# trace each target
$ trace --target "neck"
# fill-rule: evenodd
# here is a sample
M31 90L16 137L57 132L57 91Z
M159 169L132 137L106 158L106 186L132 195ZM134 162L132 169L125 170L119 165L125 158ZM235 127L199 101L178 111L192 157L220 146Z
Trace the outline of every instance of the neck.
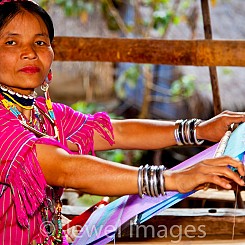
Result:
M11 87L0 83L0 88L1 90L5 90L6 92L6 90L11 91L11 93L19 94L21 96L33 96L34 92L35 93L34 89L22 89L14 87Z
M0 84L0 92L4 97L6 99L17 105L19 107L23 109L29 110L32 109L34 104L36 95L35 91L31 91L33 92L28 94L23 94L13 90L13 89L6 86Z

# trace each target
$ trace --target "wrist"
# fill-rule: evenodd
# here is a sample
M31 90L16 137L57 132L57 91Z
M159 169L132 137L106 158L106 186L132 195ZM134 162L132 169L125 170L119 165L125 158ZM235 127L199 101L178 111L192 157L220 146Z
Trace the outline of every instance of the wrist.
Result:
M194 145L192 144L201 145L204 141L205 140L200 140L200 138L197 138L201 135L197 135L197 129L200 124L202 121L202 120L194 118L193 119L179 120L175 121L174 137L177 145Z
M138 169L138 178L137 182L138 186L138 191L139 195L141 198L145 195L151 196L153 197L157 197L160 195L165 195L165 182L164 173L166 169L163 165L157 166L153 165L149 166L150 165L146 165L144 166L140 166Z
M164 171L163 176L164 174L165 186L165 190L168 191L173 191L177 190L177 187L174 180L174 176L173 171L169 170L165 170L167 171Z
M196 127L196 136L198 140L202 140L205 139L205 133L203 133L204 129L203 125L203 121L200 122L202 123L199 123Z

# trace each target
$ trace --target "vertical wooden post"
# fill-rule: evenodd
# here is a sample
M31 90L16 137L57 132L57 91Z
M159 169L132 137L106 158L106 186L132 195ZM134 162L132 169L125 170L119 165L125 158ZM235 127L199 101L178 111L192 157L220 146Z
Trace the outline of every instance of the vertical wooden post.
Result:
M217 70L215 66L210 66L209 68L209 72L211 81L213 98L214 113L215 115L219 114L222 110L221 105L221 101L220 97L218 81ZM203 21L204 27L205 39L212 39L212 31L210 13L209 4L209 0L201 0L202 11Z
M209 69L210 76L212 87L213 99L214 109L214 113L215 115L219 114L222 110L221 106L221 102L219 90L218 81L217 70L215 66L210 66ZM209 0L201 0L202 11L204 28L205 35L205 39L212 39L212 30L210 14L209 5ZM236 204L238 208L243 208L243 210L245 206L242 200L240 188L239 190L238 188L237 192L234 191L236 201L235 206Z

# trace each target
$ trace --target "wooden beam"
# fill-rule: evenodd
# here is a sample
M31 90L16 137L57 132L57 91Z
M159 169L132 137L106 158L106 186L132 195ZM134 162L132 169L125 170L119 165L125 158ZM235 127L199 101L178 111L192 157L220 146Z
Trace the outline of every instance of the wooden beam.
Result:
M232 235L236 236L245 236L245 231L244 233L245 225L245 219L244 215L245 213L244 209L192 209L174 208L170 208L155 216L150 219L144 223L139 225L135 225L131 222L126 225L124 231L123 229L118 231L118 238L131 239L137 239L157 237L157 233L163 235L160 231L168 232L166 237L171 237L170 233L172 229L172 234L180 233L184 236L188 235L192 235L192 238L200 236L200 228L206 234L202 238L209 236L216 236L216 240L221 236L228 235L231 240ZM187 234L185 231L189 229L187 228L193 227L191 234Z
M133 39L111 38L93 38L71 37L55 37L53 45L56 61L90 61L113 62L128 62L139 63L162 64L174 65L205 66L245 66L245 41L223 40L169 40L147 39Z
M153 244L158 244L157 241L164 242L168 238L172 240L177 237L176 231L182 236L183 240L186 240L185 236L188 235L189 241L199 240L201 244L206 244L202 242L207 238L211 238L214 235L213 240L228 238L230 241L233 235L235 239L242 237L244 240L245 234L245 209L221 208L199 208L195 209L183 208L168 208L150 219L141 225L135 226L134 218L118 229L116 241L119 245L121 241L135 241L139 240L144 244L148 244L148 239L155 237L156 239L152 240ZM62 214L71 219L85 211L87 207L63 205ZM157 239L157 233L162 236L166 231L166 236L160 240ZM205 234L205 237L200 238L199 236ZM202 229L202 234L200 234L200 229ZM188 230L188 234L184 231ZM170 233L170 232L172 232L172 237Z
M235 195L233 190L218 190L210 188L208 190L204 191L205 190L200 190L188 197L191 199L197 199L212 200L225 202L229 201L230 202L235 202ZM245 191L242 191L241 193L241 197L244 202L245 200ZM244 210L245 212L245 209Z
M133 239L123 240L116 239L116 244L119 245L127 245L131 244L136 245L171 245L175 244L180 245L185 245L189 244L196 245L226 245L230 244L235 245L240 245L244 244L244 236L237 236L233 239L229 236L231 235L221 236L222 237L215 235L217 236L210 237L212 236L208 236L206 237L201 239L197 237L198 238L188 238L184 236L178 238L178 236L174 237L158 238L154 238L134 240ZM115 241L111 241L113 242L109 243L110 245L115 244Z

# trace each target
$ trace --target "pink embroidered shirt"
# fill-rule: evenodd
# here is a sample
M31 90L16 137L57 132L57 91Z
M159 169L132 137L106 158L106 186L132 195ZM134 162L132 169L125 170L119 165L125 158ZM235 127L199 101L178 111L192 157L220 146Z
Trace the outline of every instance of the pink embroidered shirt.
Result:
M60 134L60 142L50 138L38 138L31 132L25 129L14 115L0 104L0 179L0 244L3 245L17 244L22 245L37 243L43 243L47 235L45 230L42 226L42 217L40 211L40 205L44 202L47 197L46 189L47 184L37 159L35 144L44 144L55 145L64 149L71 153L67 147L67 140L77 144L79 148L79 154L94 154L93 143L93 135L95 130L111 144L114 144L112 127L110 120L106 113L100 112L93 115L86 115L75 111L69 107L62 104L53 103L53 107L57 122ZM44 111L47 112L44 99L39 97L36 101L36 105ZM54 135L53 128L49 121L44 117L45 124L48 135Z

